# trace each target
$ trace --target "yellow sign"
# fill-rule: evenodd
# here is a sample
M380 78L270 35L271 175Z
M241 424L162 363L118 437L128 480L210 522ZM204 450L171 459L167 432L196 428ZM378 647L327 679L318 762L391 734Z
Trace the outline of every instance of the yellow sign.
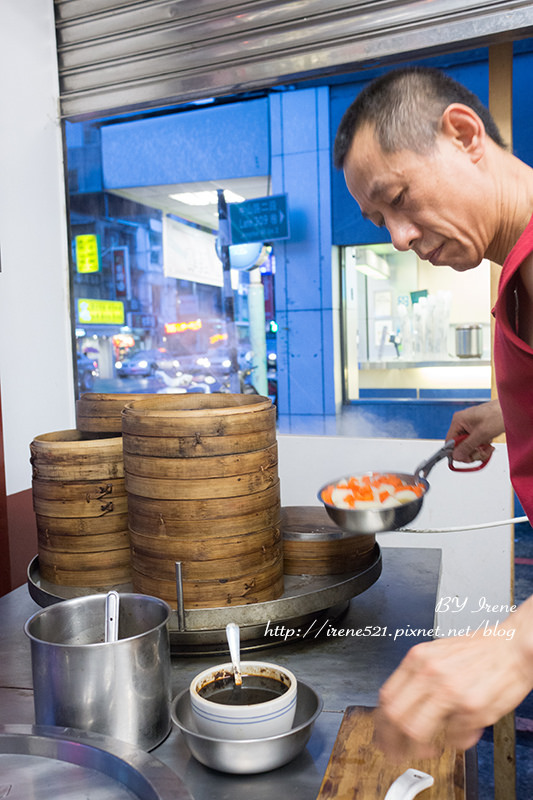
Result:
M100 268L99 249L98 236L95 234L87 234L75 236L76 264L78 273L89 273L98 272Z
M80 298L77 305L78 311L78 322L85 324L105 324L124 325L125 316L124 311L124 304L119 301L97 300Z
M187 330L197 330L201 329L202 325L201 319L197 319L187 322L183 322L165 323L164 327L167 334L181 333Z

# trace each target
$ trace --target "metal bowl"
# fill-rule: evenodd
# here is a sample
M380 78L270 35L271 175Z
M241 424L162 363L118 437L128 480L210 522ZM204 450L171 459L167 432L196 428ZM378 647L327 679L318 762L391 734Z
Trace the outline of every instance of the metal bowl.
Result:
M304 749L310 737L313 725L322 710L323 701L314 689L302 681L298 681L298 689L296 711L292 729L284 734L258 739L234 740L219 739L197 733L191 707L189 689L183 690L174 700L171 707L172 719L181 732L193 756L204 765L223 772L238 774L248 774L266 772L280 767L292 760Z
M317 494L318 498L323 504L329 516L343 531L347 536L365 535L397 530L409 524L418 514L421 508L425 494L429 489L429 483L424 477L406 473L392 473L387 469L387 473L396 475L406 484L422 486L423 492L421 496L409 502L391 508L375 509L352 509L340 508L325 502L321 494L327 487L348 479L348 475L329 481L321 487ZM372 475L372 471L363 474Z

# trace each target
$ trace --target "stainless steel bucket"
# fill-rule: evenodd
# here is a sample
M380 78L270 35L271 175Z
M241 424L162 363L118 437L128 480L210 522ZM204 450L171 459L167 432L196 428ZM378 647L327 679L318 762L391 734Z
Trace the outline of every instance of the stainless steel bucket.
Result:
M483 350L483 335L482 326L478 324L464 325L456 326L455 332L456 344L456 355L460 358L481 358Z
M154 597L138 594L120 594L118 641L105 642L105 593L68 600L46 607L27 620L24 629L31 642L35 716L37 724L69 727L105 734L128 742L146 750L152 749L165 739L171 727L170 704L170 651L167 624L171 608L163 601Z

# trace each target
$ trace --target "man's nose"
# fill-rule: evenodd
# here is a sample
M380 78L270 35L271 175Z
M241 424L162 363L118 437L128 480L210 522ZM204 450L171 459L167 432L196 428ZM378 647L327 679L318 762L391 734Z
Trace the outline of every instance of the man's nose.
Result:
M387 220L387 225L391 238L392 243L396 250L401 251L407 251L412 249L419 236L418 228L405 219Z

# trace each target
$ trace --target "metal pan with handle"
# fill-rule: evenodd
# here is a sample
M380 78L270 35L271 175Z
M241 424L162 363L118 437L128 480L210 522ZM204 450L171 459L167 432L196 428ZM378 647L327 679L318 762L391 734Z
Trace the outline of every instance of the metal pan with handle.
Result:
M332 485L336 485L347 479L346 476L330 481L319 489L318 497L323 504L329 516L342 531L345 537L372 534L388 531L394 531L407 525L419 514L425 495L430 487L427 477L432 468L442 459L447 458L450 470L461 472L472 472L484 468L488 463L492 454L492 450L489 445L483 445L478 449L487 457L469 467L457 467L453 460L453 452L456 446L467 437L463 435L447 441L437 452L419 465L413 474L384 471L387 475L393 475L408 485L417 486L421 492L415 499L393 507L375 508L341 508L326 501L323 496L324 491ZM364 473L371 476L377 472Z

